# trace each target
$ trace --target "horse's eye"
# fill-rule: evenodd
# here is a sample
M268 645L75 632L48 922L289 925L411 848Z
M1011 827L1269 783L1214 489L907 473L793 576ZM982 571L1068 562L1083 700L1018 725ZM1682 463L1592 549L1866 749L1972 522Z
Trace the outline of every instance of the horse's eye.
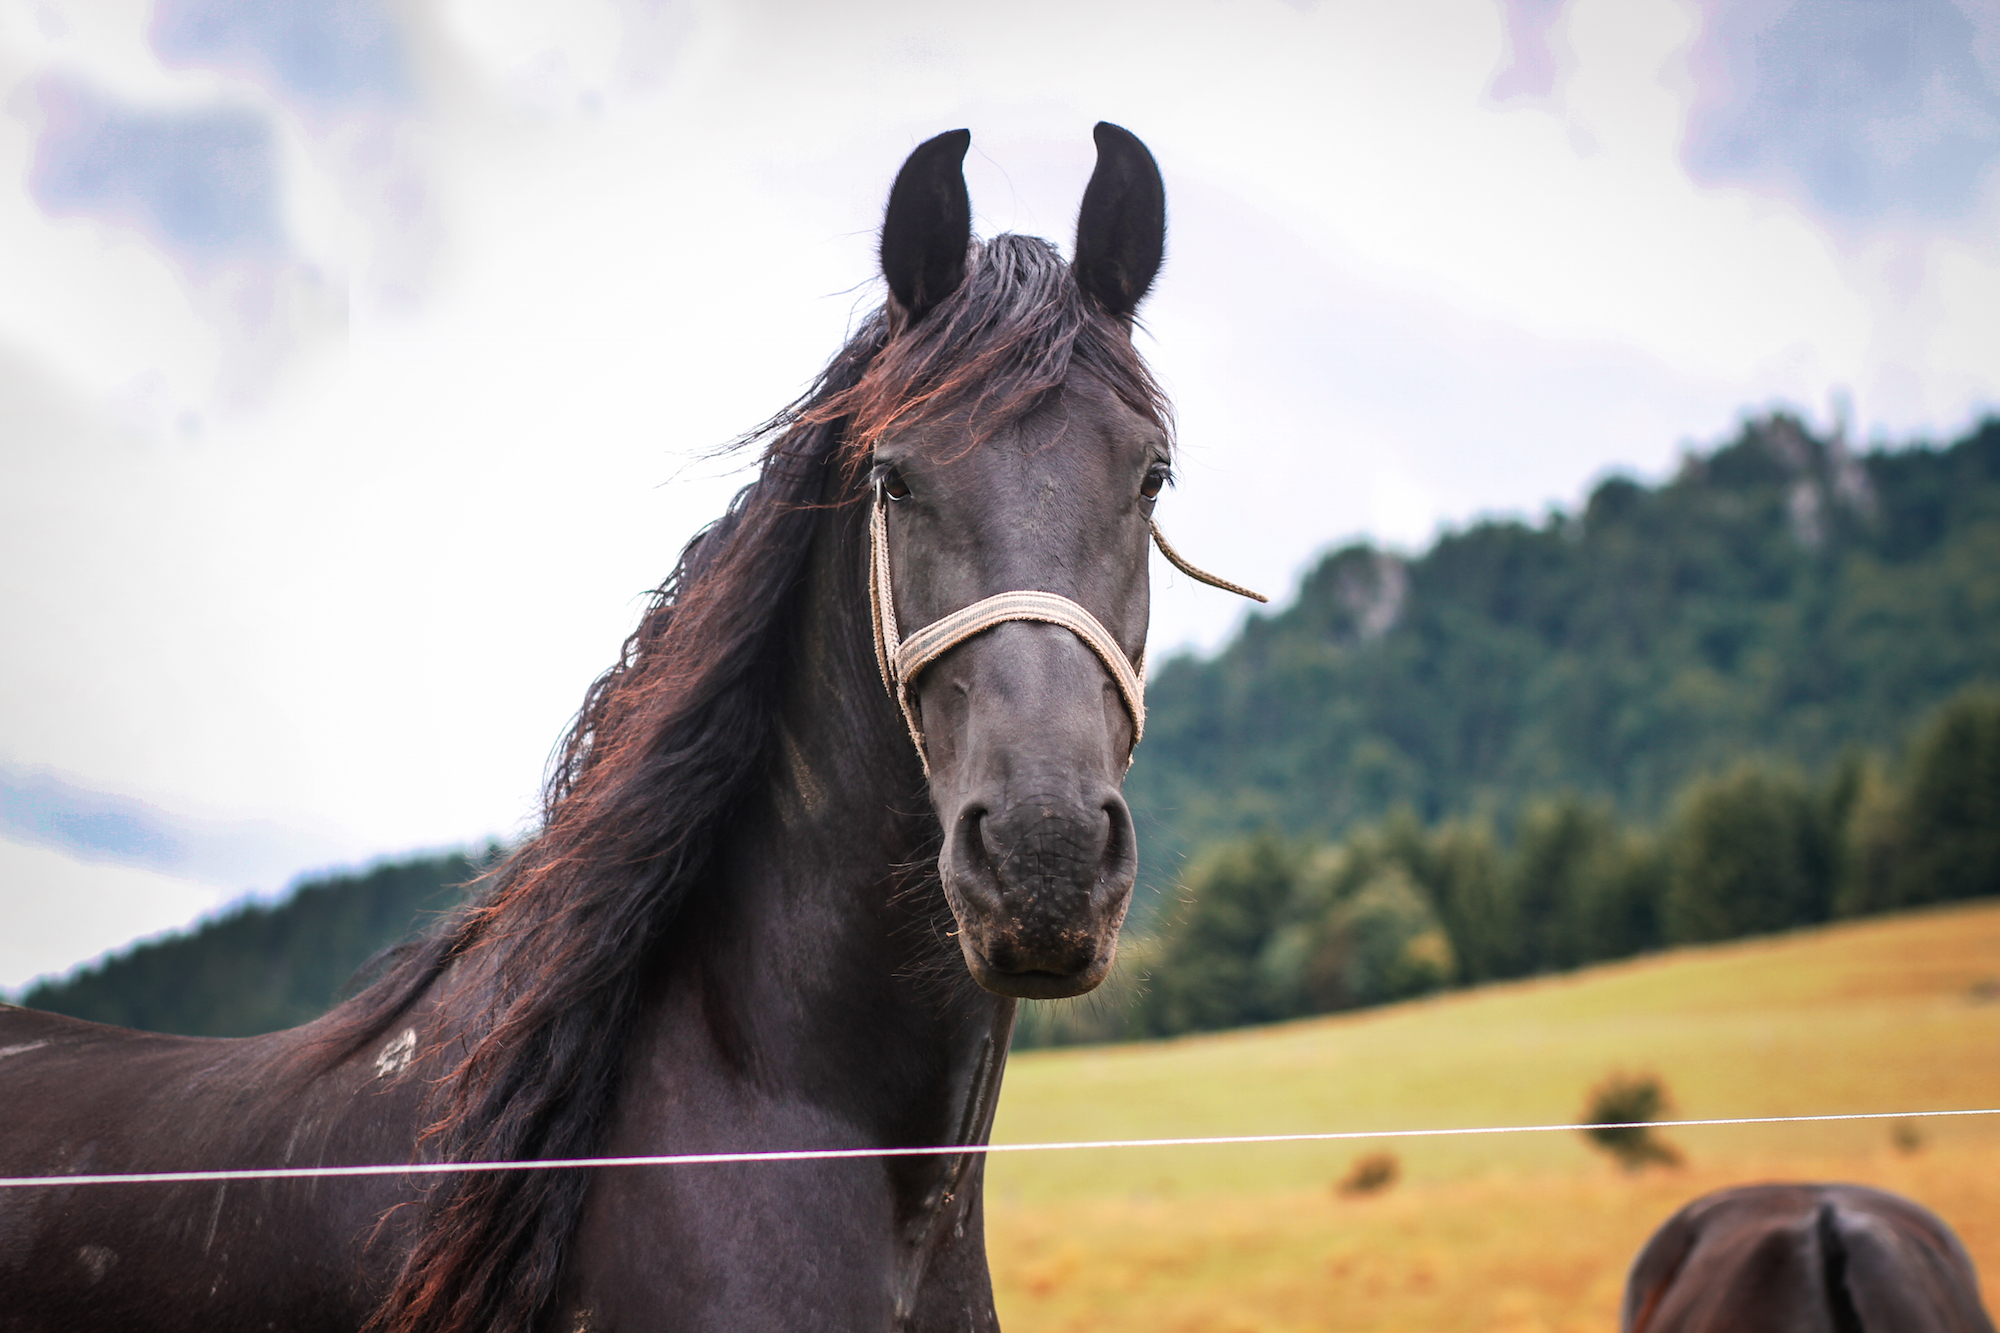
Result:
M881 481L883 491L890 500L899 501L907 498L911 493L909 486L898 469L891 467L882 472Z
M1156 462L1148 469L1139 492L1144 498L1151 499L1156 498L1171 478L1171 470L1165 462Z

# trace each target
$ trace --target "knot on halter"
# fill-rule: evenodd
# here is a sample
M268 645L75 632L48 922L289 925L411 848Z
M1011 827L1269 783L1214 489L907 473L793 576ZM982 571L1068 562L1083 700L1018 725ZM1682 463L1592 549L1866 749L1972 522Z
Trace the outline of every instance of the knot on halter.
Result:
M879 487L873 498L870 522L870 600L876 658L883 684L899 707L927 778L929 774L927 748L911 686L923 670L954 647L981 632L1009 621L1031 621L1059 625L1077 635L1097 656L1116 685L1133 723L1132 749L1128 753L1128 769L1144 731L1144 651L1129 661L1113 635L1089 610L1070 598L1046 591L1018 590L994 594L943 617L902 638L895 613L887 535L886 503ZM1168 544L1156 523L1150 524L1151 536L1165 557L1180 570L1202 582L1264 603L1265 596L1192 567Z

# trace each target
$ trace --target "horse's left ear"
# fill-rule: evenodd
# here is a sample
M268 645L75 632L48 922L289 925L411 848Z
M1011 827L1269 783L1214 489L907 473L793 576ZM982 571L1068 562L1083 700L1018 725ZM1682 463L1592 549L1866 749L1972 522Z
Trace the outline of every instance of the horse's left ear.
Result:
M1144 144L1127 130L1107 122L1099 122L1092 133L1098 150L1097 164L1084 194L1078 220L1073 271L1080 286L1116 317L1130 317L1149 290L1163 259L1165 227L1164 187L1156 163Z
M961 128L933 137L914 150L901 168L893 184L881 234L880 254L883 271L894 298L915 321L920 319L955 290L965 278L971 231L969 198L961 167L972 136Z

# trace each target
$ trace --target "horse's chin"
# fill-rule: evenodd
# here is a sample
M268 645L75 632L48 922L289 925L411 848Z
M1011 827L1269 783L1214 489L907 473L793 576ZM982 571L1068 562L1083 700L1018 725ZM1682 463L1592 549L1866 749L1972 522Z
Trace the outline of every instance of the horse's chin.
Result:
M987 991L1007 998L1041 1000L1070 998L1088 993L1102 983L1108 975L1115 960L1116 937L1098 949L1089 964L1079 970L1064 972L1035 968L1006 970L995 965L970 938L972 932L961 930L958 939L968 970L977 984Z

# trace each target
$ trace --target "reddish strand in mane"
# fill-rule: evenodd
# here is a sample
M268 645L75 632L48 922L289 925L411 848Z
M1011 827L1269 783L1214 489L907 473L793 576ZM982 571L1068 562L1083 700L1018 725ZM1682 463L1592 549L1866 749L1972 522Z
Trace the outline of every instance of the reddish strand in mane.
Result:
M358 1052L442 982L448 989L430 1024L429 1049L464 1052L432 1091L422 1152L439 1160L511 1160L592 1156L616 1105L627 1033L638 1010L644 966L703 879L718 837L763 777L785 639L815 528L825 511L860 499L862 463L881 434L965 412L977 440L1044 401L1075 367L1089 371L1164 431L1171 426L1166 401L1130 343L1130 329L1082 292L1053 247L1032 238L1002 236L976 250L961 288L913 326L892 303L868 319L802 400L745 439L767 443L760 477L736 496L727 514L690 543L611 669L593 685L550 770L541 831L496 872L483 896L327 1020L320 1049L336 1059ZM590 1179L584 1171L532 1171L445 1176L422 1202L412 1251L368 1326L370 1333L531 1333L552 1309ZM866 607L856 601L857 644L866 639ZM471 976L482 984L453 991L451 982Z

